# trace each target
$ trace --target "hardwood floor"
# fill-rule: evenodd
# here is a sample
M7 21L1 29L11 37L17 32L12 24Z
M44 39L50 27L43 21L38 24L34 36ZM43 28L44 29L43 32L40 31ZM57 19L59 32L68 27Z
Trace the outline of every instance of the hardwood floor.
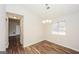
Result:
M20 42L20 36L18 35L16 36L10 36L9 39L9 45L7 49L7 53L12 54L24 54L24 49L21 43Z
M24 48L20 46L14 47L9 49L8 52L13 54L22 54L20 53L27 54L79 54L79 52L73 50L59 45L52 43L48 41L44 40L44 41L37 43L33 45L29 46L25 48ZM12 52L10 52L10 51L11 51Z
M31 46L25 48L25 53L32 54L79 54L79 52L73 50L59 45L52 43L48 41L44 40L44 41L38 43Z

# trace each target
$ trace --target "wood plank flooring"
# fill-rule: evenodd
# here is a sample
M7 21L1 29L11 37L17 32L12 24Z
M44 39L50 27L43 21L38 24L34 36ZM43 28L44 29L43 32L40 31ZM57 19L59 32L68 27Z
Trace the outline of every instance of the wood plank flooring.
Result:
M79 52L73 50L59 45L52 43L48 41L44 40L45 41L42 41L33 45L23 48L24 47L18 47L16 48L14 47L8 50L9 53L16 54L22 54L20 53L25 54L79 54ZM11 51L13 52L10 52Z
M59 45L52 43L48 41L44 40L44 41L38 43L31 46L25 48L25 53L32 54L79 54L79 52L73 50Z
M20 42L20 35L16 35L18 36L10 36L9 39L9 45L7 49L7 53L12 54L24 54L24 49L21 43Z

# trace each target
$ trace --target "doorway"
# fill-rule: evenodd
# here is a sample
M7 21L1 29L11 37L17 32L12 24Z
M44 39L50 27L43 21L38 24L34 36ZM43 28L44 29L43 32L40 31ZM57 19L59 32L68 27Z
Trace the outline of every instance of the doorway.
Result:
M13 53L17 52L16 53L19 51L17 50L23 47L23 16L16 14L7 12L7 48L10 52L10 53L15 52ZM14 49L17 51L12 51L12 52L9 50L13 50Z

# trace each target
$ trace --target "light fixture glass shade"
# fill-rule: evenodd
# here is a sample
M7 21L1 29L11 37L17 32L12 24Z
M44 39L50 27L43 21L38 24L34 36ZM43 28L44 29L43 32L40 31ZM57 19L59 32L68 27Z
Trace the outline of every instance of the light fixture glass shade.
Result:
M42 22L43 24L47 23L51 23L53 21L48 19L47 20L43 20Z
M44 20L41 22L44 24L47 22Z
M53 20L49 20L49 23L53 22L51 21Z
M15 16L12 17L15 19L17 19L17 17Z

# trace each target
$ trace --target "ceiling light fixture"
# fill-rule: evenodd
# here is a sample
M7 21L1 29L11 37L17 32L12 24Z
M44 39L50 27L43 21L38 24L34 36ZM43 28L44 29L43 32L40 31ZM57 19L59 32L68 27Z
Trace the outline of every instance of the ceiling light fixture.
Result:
M41 22L44 24L48 23L52 23L52 20L48 19L44 20ZM45 4L46 10L49 10L50 8L51 7L47 4Z
M47 6L48 6L48 4L44 4Z
M48 20L43 20L42 23L44 24L48 23L52 23L52 20L46 19Z
M47 4L45 4L47 10L50 9L50 6Z
M15 16L12 17L15 19L17 19L17 17Z

